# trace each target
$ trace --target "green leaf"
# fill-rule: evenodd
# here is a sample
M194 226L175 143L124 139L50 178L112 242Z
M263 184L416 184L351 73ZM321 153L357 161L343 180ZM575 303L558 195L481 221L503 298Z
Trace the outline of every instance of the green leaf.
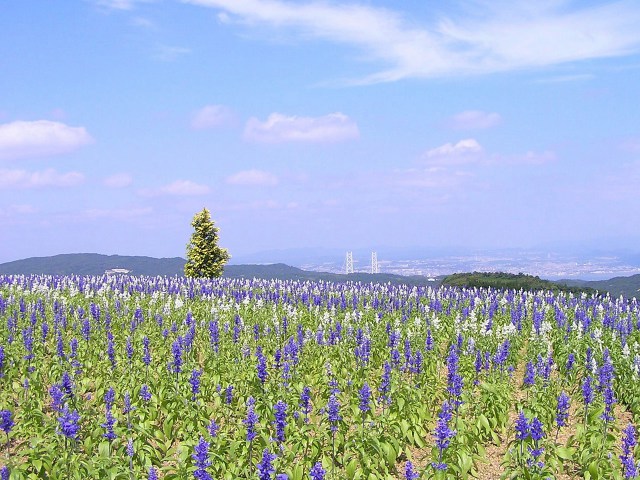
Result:
M572 460L575 450L570 448L564 447L557 447L555 450L556 455L560 458L564 460Z

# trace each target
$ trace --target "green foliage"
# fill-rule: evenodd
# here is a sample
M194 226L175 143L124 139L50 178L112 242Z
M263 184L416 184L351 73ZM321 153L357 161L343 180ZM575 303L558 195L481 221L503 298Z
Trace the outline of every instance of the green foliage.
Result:
M573 287L541 279L537 276L528 275L521 273L517 274L513 274L502 272L474 272L472 273L459 273L446 276L442 281L443 285L462 287L481 288L493 288L503 290L509 289L514 290L536 291L545 290L551 291L555 293L562 292L566 292L576 294L584 293L591 294L598 293L594 289L586 287Z
M218 277L222 275L225 263L229 260L230 256L227 250L218 246L218 230L211 218L209 210L205 208L194 216L191 224L194 228L194 231L187 246L187 261L184 268L186 277L205 278Z

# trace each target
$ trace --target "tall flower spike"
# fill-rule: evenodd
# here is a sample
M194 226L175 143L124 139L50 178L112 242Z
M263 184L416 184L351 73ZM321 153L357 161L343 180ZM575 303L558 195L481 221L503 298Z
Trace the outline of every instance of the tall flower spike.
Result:
M326 473L326 472L323 468L321 463L317 462L311 469L309 475L311 480L324 480Z
M198 443L195 448L195 452L192 456L196 469L193 475L196 480L213 480L213 478L206 470L211 464L209 457L209 443L205 441L204 437L201 436Z
M569 407L570 399L568 395L563 391L559 396L557 402L557 409L556 422L558 427L562 427L567 425L567 421L569 413Z
M259 480L271 480L271 477L275 470L272 463L277 457L275 454L270 453L268 449L264 448L262 459L257 465L258 471L258 476Z

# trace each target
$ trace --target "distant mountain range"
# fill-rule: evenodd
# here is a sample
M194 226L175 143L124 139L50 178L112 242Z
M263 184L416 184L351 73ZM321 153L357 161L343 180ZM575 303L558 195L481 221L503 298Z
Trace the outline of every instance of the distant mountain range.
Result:
M47 257L34 257L0 264L0 274L16 275L24 274L71 275L103 275L106 270L119 268L129 270L133 275L160 276L183 275L186 260L180 257L166 258L157 258L142 256L127 256L85 253L81 254L63 254ZM265 264L225 265L224 276L230 278L253 278L342 282L351 281L402 284L413 286L420 285L439 286L443 277L437 277L435 281L423 276L406 276L382 273L378 274L356 273L348 275L304 270L281 263ZM617 277L606 280L591 281L575 280L560 280L555 283L571 286L588 287L603 292L608 292L613 296L640 297L640 274L627 277Z

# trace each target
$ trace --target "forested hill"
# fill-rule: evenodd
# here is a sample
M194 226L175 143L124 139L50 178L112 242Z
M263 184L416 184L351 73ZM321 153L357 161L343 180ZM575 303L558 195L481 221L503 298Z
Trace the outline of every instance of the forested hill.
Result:
M570 286L546 280L543 280L536 276L528 275L522 273L518 274L513 274L501 272L474 272L472 273L458 273L446 276L442 280L443 285L463 287L475 287L492 288L506 290L506 289L534 291L545 290L549 290L555 292L568 292L576 294L585 293L592 294L598 291L585 285L575 286Z

